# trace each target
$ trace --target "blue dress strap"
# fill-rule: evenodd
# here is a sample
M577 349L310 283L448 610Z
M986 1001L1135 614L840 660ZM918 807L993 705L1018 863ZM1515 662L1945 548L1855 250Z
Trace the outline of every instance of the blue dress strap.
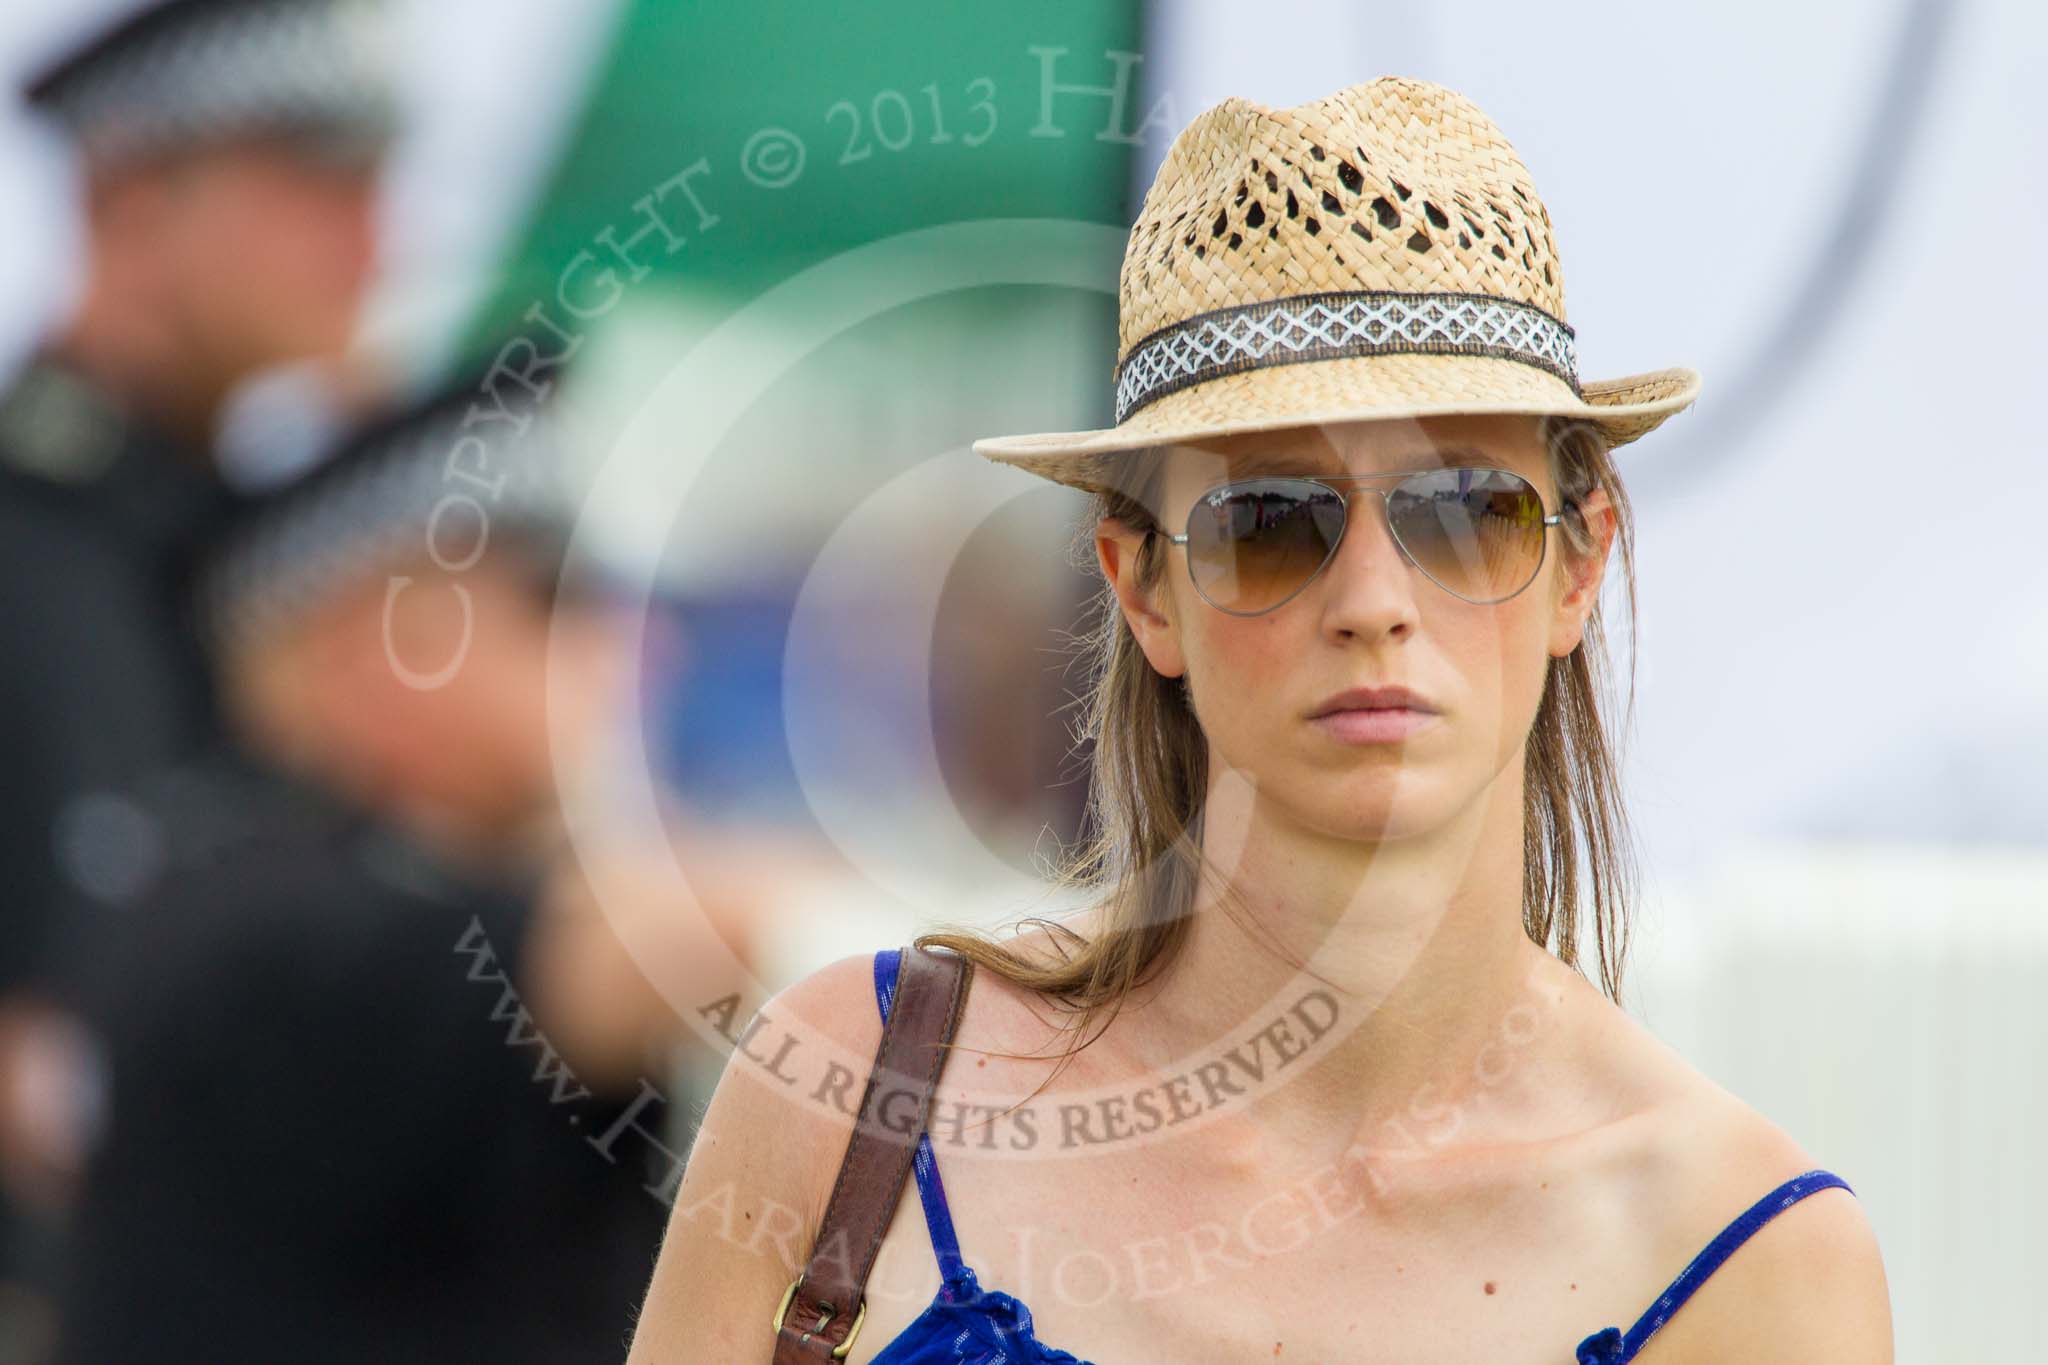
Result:
M964 1269L955 1232L927 1130L920 1135L913 1159L913 1168L931 1241L935 1251L943 1281L958 1280ZM875 953L873 968L879 1011L885 1027L894 997L901 961L901 949L889 949Z
M1653 1335L1740 1245L1780 1212L1809 1195L1836 1186L1855 1193L1843 1178L1818 1168L1788 1179L1736 1217L1683 1269L1666 1290L1625 1333L1611 1326L1585 1339L1578 1348L1578 1365L1627 1365Z

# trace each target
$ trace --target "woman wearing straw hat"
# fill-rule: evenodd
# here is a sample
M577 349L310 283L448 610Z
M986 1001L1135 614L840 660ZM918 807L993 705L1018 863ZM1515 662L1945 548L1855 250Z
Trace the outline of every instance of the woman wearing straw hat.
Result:
M789 988L755 1019L701 1127L635 1345L633 1362L844 1360L888 1365L1407 1360L1594 1362L1655 1361L1890 1361L1889 1303L1874 1235L1852 1191L1774 1126L1662 1046L1618 1007L1630 869L1614 752L1605 736L1600 587L1615 539L1629 568L1629 508L1611 455L1692 402L1699 379L1682 368L1596 383L1579 379L1549 217L1509 142L1468 100L1429 83L1386 78L1286 110L1226 99L1180 133L1147 195L1123 260L1114 428L981 441L980 454L1095 494L1094 555L1105 580L1084 729L1093 746L1092 839L1070 870L1092 908L999 941L963 931L840 962ZM801 1075L803 1038L874 1067Z

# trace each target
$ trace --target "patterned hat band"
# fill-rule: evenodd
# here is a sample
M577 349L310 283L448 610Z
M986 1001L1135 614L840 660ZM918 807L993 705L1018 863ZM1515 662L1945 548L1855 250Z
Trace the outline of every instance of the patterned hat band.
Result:
M1119 425L1151 402L1188 386L1234 373L1302 362L1387 354L1473 355L1515 360L1557 376L1581 398L1573 328L1539 307L1488 295L1370 290L1329 292L1261 301L1200 314L1154 333L1132 347L1117 369L1115 419Z
M1550 215L1507 136L1466 97L1434 83L1388 76L1283 109L1232 96L1203 111L1174 138L1131 225L1119 274L1113 427L981 437L972 448L987 458L1093 493L1126 496L1135 452L1311 424L1487 413L1567 418L1587 423L1612 447L1638 439L1693 402L1701 379L1687 367L1582 379Z

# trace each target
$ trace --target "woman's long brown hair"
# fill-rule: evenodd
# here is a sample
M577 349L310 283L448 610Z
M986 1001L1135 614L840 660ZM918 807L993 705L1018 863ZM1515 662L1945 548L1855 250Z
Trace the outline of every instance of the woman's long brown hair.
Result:
M1091 786L1081 835L1054 869L1059 889L1093 899L1102 909L1092 939L1052 919L1026 919L1048 930L1060 960L1031 957L977 929L955 926L920 935L915 942L957 950L983 969L1059 1003L1072 1037L1062 1063L1092 1040L1082 1036L1098 1020L1104 1029L1134 990L1168 969L1186 940L1201 867L1201 809L1208 782L1208 743L1179 679L1163 677L1150 666L1105 580L1090 605L1091 628L1073 637L1087 673L1077 704L1076 746L1090 748ZM1550 661L1543 696L1525 745L1523 924L1529 938L1584 974L1581 918L1589 917L1601 987L1618 1001L1636 880L1633 840L1620 794L1618 749L1603 722L1611 682L1602 609L1596 603L1579 648ZM1623 582L1631 621L1635 610L1632 513L1601 432L1582 421L1543 420L1553 483L1564 499L1584 499L1594 488L1605 488L1615 512ZM1097 493L1074 546L1077 565L1099 576L1092 531L1104 515L1142 532L1159 530L1152 508L1163 465L1159 450L1134 453L1130 491ZM1158 586L1167 559L1163 534L1142 540L1135 577L1148 590ZM1579 518L1570 514L1559 524L1568 554L1583 555L1597 548ZM1633 714L1634 652L1630 648L1629 702L1620 733L1625 735Z

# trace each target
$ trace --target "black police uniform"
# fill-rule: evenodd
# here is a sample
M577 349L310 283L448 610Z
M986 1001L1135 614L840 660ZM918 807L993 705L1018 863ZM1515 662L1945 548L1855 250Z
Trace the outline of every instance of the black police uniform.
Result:
M0 990L32 976L48 939L48 919L77 876L95 876L94 829L79 800L200 752L219 733L213 683L191 603L199 555L234 506L232 497L204 461L130 416L91 380L51 360L33 362L0 399L0 659L0 750L8 755L0 802Z
M237 1365L241 1362L528 1362L545 1365L622 1360L657 1251L677 1158L659 1139L665 1102L651 1081L609 1097L587 1094L523 1015L518 988L539 914L534 885L507 874L490 881L421 847L374 815L246 759L225 755L135 784L99 812L140 854L102 876L96 905L68 917L86 930L79 961L82 1010L103 1048L106 1109L73 1222L73 1265L60 1297L63 1365ZM491 472L494 547L523 556L543 583L566 548L566 510L544 421L474 423L479 390L467 380L361 428L335 455L289 486L252 501L209 559L200 590L207 638L224 646L298 613L338 576L372 575L393 544L417 552L450 485L450 451L465 452L458 470Z
M181 450L78 371L45 356L28 366L0 399L0 691L0 752L8 756L0 828L0 993L21 980L43 947L56 860L71 852L91 875L91 832L64 827L62 811L82 792L130 778L155 763L184 758L215 729L203 657L193 637L190 572L195 549L216 526L227 497L204 452ZM328 155L375 160L397 131L398 109L385 0L147 0L41 65L21 85L24 101L92 165L141 160L253 132L284 136Z
M128 819L157 853L105 911L85 1009L104 1047L109 1103L74 1228L75 1254L63 1294L62 1365L499 1362L565 1365L622 1360L659 1245L668 1159L637 1130L658 1131L660 1103L645 1094L592 1096L544 1043L517 995L536 914L532 886L455 870L368 815L243 760L224 758L156 775L126 794Z
M0 741L0 998L29 992L61 1004L67 992L52 970L53 944L77 879L105 871L107 831L92 819L91 796L203 750L219 733L213 685L189 600L200 549L226 517L233 499L200 458L135 418L94 382L50 358L38 358L0 396ZM0 1278L47 1286L57 1252L57 1227L13 1210L0 1198Z

